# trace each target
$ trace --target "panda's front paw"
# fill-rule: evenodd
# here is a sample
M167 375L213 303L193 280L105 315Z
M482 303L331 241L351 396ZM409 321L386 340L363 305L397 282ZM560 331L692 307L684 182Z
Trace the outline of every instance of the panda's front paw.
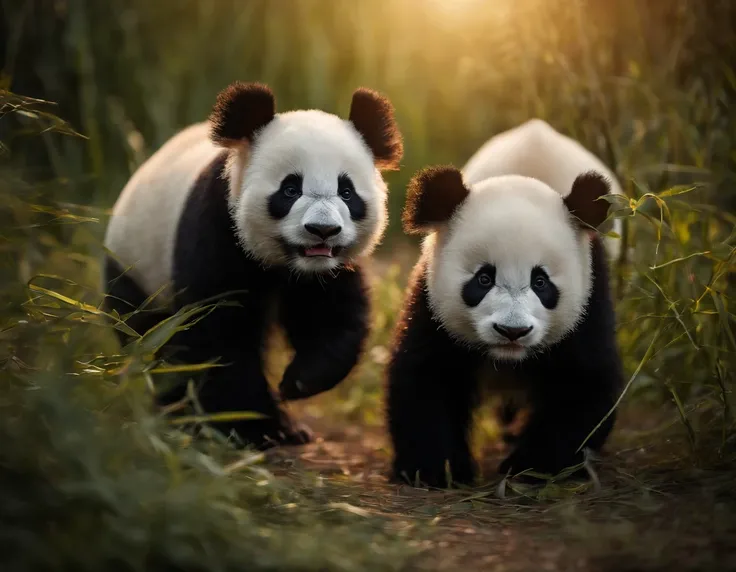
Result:
M583 453L563 452L549 445L541 446L518 446L499 466L499 473L512 476L527 471L549 476L555 476L569 468L582 464L584 460ZM520 480L539 482L539 479L531 475L521 475ZM576 471L571 476L577 476L581 471Z
M290 401L308 398L332 389L336 385L339 380L335 381L335 376L320 375L314 367L310 367L301 360L297 358L287 367L279 387L280 398L284 401Z

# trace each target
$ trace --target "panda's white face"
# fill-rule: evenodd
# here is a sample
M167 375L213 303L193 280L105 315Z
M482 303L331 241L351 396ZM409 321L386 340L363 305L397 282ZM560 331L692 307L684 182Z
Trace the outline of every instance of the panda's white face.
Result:
M231 209L240 241L246 250L267 264L286 264L297 271L312 272L329 271L353 259L370 253L380 240L386 225L386 185L375 165L371 151L351 123L336 116L317 110L299 110L276 115L257 135L246 162L232 161L230 167L231 184L234 188L230 198Z
M538 180L519 176L505 176L488 179L470 187L470 193L445 226L427 237L424 246L428 264L428 294L433 311L447 330L462 342L482 347L491 358L498 360L521 360L564 337L582 318L591 287L591 261L589 235L573 226L569 212L559 194Z

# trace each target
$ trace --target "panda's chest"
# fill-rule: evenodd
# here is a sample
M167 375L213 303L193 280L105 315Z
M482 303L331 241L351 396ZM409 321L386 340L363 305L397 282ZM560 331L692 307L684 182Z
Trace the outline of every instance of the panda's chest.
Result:
M482 393L487 394L524 400L529 392L531 384L529 375L521 367L502 363L494 362L491 360L485 360L479 367L477 373L477 380L478 386Z

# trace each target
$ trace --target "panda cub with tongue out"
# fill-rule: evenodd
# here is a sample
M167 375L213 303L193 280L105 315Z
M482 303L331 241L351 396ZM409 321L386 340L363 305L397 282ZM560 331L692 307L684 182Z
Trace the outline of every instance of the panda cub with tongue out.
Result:
M110 253L105 264L106 307L126 318L127 324L141 335L181 307L217 297L237 304L218 307L171 340L165 354L172 361L195 363L217 360L221 366L206 370L197 397L206 414L248 410L262 415L257 419L217 422L215 426L226 433L235 431L243 442L263 449L279 443L301 443L309 440L309 430L292 422L272 393L263 370L267 336L272 325L281 325L295 353L280 382L281 400L304 398L329 390L346 377L358 361L369 327L369 298L360 260L370 254L381 238L387 222L387 188L380 171L397 169L404 149L390 102L377 92L362 88L354 92L347 120L315 109L276 113L273 93L265 85L236 83L221 92L208 122L193 125L171 138L136 171L115 204L104 243ZM184 399L185 387L178 387L158 397L161 406Z

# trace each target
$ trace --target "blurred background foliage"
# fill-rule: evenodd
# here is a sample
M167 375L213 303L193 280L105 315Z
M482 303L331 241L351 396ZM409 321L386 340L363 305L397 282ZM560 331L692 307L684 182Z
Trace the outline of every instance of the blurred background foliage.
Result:
M461 166L490 135L539 116L598 154L619 176L630 201L616 202L613 212L625 220L623 256L614 264L620 343L636 404L674 412L695 453L709 451L721 457L734 449L734 363L736 319L733 308L736 189L736 3L730 0L454 0L0 0L0 290L0 358L10 391L0 394L0 405L15 407L23 394L16 387L56 386L48 399L61 408L59 380L86 387L120 381L140 399L151 379L144 371L159 366L138 356L132 370L96 309L100 299L98 262L107 213L131 172L180 127L207 117L218 91L234 80L263 81L274 87L279 110L316 107L346 116L352 91L362 84L382 91L392 99L405 139L405 158L400 172L389 174L391 226L376 258L375 327L367 357L348 383L304 406L309 412L380 424L382 369L408 271L416 256L416 243L403 237L399 225L405 185L414 171L428 164L450 162ZM98 414L110 414L110 398L103 392L81 401ZM127 402L116 412L126 420L144 414ZM5 430L17 440L12 416L2 414ZM343 552L325 555L337 569ZM68 461L74 449L58 448ZM276 370L286 358L276 356Z
M3 0L3 80L18 94L54 101L59 115L94 142L86 146L70 140L54 140L54 145L29 139L13 151L16 159L41 176L61 176L74 183L74 199L84 204L111 205L132 169L183 125L206 118L217 92L233 80L259 80L274 86L280 110L314 106L346 116L354 87L365 85L384 91L394 103L407 140L405 166L392 180L394 212L402 204L402 188L414 170L428 163L450 161L462 164L489 136L536 115L558 128L576 137L609 162L622 176L663 186L671 180L689 179L706 167L716 170L712 194L732 207L734 162L730 139L736 111L729 104L734 92L733 3L728 0L633 0L517 1L445 0L164 0L153 2L138 0Z

